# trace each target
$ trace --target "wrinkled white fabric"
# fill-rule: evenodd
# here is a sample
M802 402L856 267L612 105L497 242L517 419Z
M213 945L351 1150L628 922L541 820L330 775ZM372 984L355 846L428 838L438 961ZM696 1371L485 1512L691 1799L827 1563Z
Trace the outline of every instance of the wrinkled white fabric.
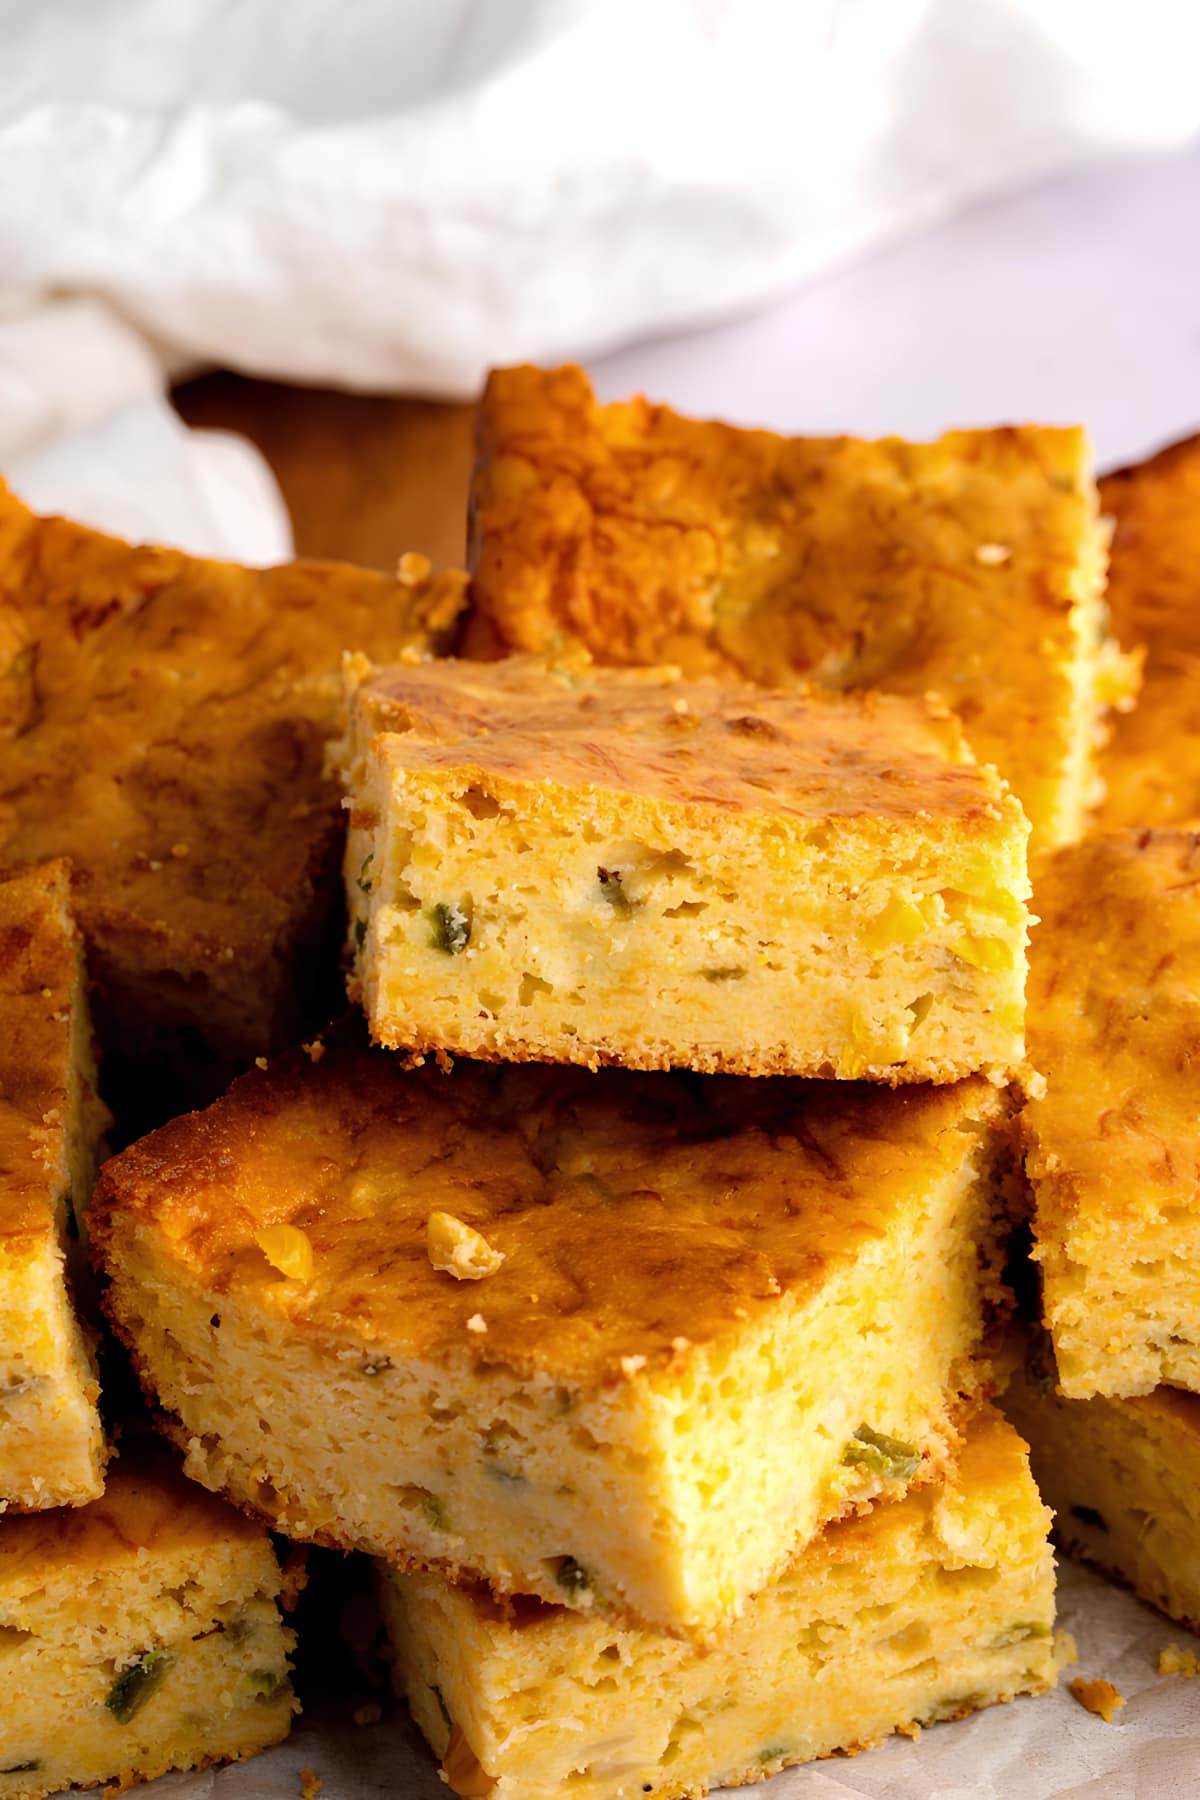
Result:
M973 195L1100 152L1173 145L1200 126L1200 9L1169 0L1141 0L1134 24L1120 0L343 0L4 0L0 19L0 304L74 291L101 296L173 355L297 379L447 396L471 393L489 362L579 354L747 306L873 241L939 215Z

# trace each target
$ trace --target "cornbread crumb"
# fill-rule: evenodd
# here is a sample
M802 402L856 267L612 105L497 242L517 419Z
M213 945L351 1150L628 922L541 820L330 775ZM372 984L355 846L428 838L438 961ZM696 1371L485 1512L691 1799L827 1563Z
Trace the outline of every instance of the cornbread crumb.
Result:
M1186 1649L1172 1641L1159 1653L1157 1671L1160 1676L1179 1674L1187 1678L1195 1677L1200 1671L1200 1659L1195 1652Z
M311 1281L313 1270L313 1251L311 1241L302 1229L288 1224L279 1224L262 1229L255 1234L255 1243L272 1265L288 1278L303 1282Z
M326 1051L326 1046L321 1038L316 1038L301 1046L304 1053L314 1065L320 1062Z
M1124 1697L1108 1680L1102 1678L1092 1679L1077 1677L1069 1683L1069 1692L1084 1709L1099 1717L1106 1723L1113 1723L1116 1713L1127 1704Z
M303 1800L316 1800L323 1787L323 1781L310 1767L306 1766L301 1772L300 1781L300 1792Z
M486 1333L487 1325L483 1315L477 1312L469 1317L466 1322L467 1329L474 1333Z
M429 1217L427 1225L427 1244L430 1263L435 1269L451 1274L457 1280L478 1280L494 1274L505 1261L504 1253L494 1249L482 1235L453 1215L435 1210Z
M418 586L428 579L432 569L431 560L423 554L409 551L401 556L397 565L397 578L404 586Z
M257 1056L255 1059L255 1066L261 1070L266 1071L268 1067L268 1059L264 1056Z

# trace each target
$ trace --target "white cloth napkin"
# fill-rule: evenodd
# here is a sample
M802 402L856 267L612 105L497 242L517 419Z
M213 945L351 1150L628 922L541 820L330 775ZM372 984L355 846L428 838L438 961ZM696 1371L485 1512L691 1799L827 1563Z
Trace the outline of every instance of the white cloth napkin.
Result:
M186 451L156 395L169 370L212 362L288 378L444 396L473 393L488 362L578 355L743 309L872 243L943 215L971 197L1098 154L1174 146L1200 127L1200 10L1171 0L1140 0L1135 28L1119 0L335 0L0 0L0 466L135 399L148 418L140 451L126 422L119 452L82 443L38 471L38 494L98 519L253 558L287 548L278 525L241 503L224 516L209 451Z

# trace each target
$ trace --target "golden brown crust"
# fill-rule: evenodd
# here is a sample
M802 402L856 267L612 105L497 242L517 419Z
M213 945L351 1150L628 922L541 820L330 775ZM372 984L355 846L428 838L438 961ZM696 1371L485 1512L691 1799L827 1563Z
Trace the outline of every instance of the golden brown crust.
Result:
M1028 1045L1031 1062L1046 1079L1046 1094L1030 1102L1022 1119L1036 1204L1034 1254L1042 1266L1045 1322L1053 1337L1064 1393L1142 1394L1162 1380L1187 1381L1200 1355L1200 1328L1192 1261L1200 1241L1200 1184L1197 1179L1196 1075L1200 1043L1200 833L1164 828L1100 836L1047 857L1036 873L1034 906L1042 921L1034 934L1028 1001Z
M388 659L439 644L452 626L462 598L462 578L408 571L400 577L312 562L259 571L128 544L60 519L38 517L0 491L0 720L6 778L0 804L0 862L15 865L66 854L72 859L74 903L87 943L99 1014L111 1038L143 1050L184 1026L199 1032L222 1058L251 1057L291 1024L306 951L319 940L333 905L341 829L336 787L323 770L325 746L340 717L340 656L349 648Z
M0 1251L8 1258L30 1253L39 1245L57 1242L59 1226L58 1183L64 1179L66 1161L62 1144L71 1119L71 1009L82 1004L80 950L68 912L69 867L61 861L0 878Z
M99 1263L110 1266L134 1237L172 1280L262 1310L334 1351L347 1345L466 1367L506 1367L583 1386L652 1377L789 1295L801 1298L872 1239L915 1180L933 1181L961 1163L963 1115L994 1117L1003 1100L981 1079L952 1088L876 1089L782 1081L756 1084L529 1066L505 1072L461 1062L450 1077L431 1067L405 1074L388 1054L334 1048L314 1067L301 1055L243 1078L208 1112L173 1121L105 1165L89 1218ZM481 1281L456 1281L430 1265L425 1226L435 1207L464 1220L506 1256L500 1270ZM299 1227L313 1247L312 1281L284 1280L256 1246L257 1233L278 1223ZM467 1326L477 1312L487 1317L483 1334Z
M784 437L688 419L645 400L600 408L582 369L493 371L480 412L478 463L472 493L472 610L464 642L467 653L487 657L509 649L557 654L573 643L611 664L679 663L688 675L717 675L781 686L799 678L838 688L878 687L916 697L935 690L960 714L978 758L1001 767L1046 844L1076 834L1085 804L1090 745L1099 711L1092 690L1093 606L1104 567L1088 447L1081 431L1023 427L949 433L934 443Z
M949 821L955 831L1020 815L993 771L974 766L954 716L935 704L874 693L836 696L816 690L774 692L722 683L684 681L671 669L619 670L591 666L556 669L533 657L515 657L491 664L452 661L387 671L357 690L360 739L386 734L402 767L433 774L478 768L492 798L503 798L505 784L540 784L578 792L582 806L593 789L669 804L695 817L720 811L804 822L851 818L891 837L907 824Z
M261 1522L252 1522L182 1476L170 1458L143 1441L135 1450L110 1464L104 1495L86 1505L7 1517L0 1523L0 1591L7 1596L54 1581L64 1572L84 1584L93 1570L127 1559L133 1565L141 1555L189 1547L264 1547Z
M1099 822L1105 827L1171 825L1200 822L1200 434L1173 445L1138 465L1110 474L1100 482L1101 506L1115 519L1107 598L1115 631L1123 644L1146 646L1141 698L1136 709L1116 721L1100 767L1106 791Z
M1034 900L1041 922L1035 933L1029 989L1029 1047L1032 1064L1047 1078L1048 1092L1026 1109L1025 1128L1033 1147L1032 1169L1043 1198L1054 1196L1046 1226L1077 1223L1081 1216L1110 1227L1114 1235L1154 1225L1161 1213L1175 1206L1200 1213L1196 1176L1196 1069L1200 1038L1200 832L1167 829L1117 833L1062 850L1041 865Z

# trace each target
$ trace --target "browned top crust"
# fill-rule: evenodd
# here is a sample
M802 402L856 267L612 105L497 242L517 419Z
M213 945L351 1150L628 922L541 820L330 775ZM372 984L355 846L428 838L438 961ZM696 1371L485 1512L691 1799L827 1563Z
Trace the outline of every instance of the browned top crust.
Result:
M1118 719L1100 769L1108 792L1099 820L1107 827L1200 823L1200 435L1175 444L1140 464L1106 476L1100 484L1102 506L1115 520L1108 593L1113 625L1123 644L1145 644L1146 652L1141 699L1136 710Z
M1166 1252L1162 1221L1174 1207L1182 1218L1200 1208L1200 1139L1197 1098L1200 1063L1200 832L1167 829L1123 832L1086 841L1045 860L1036 876L1034 905L1042 921L1034 934L1028 997L1028 1045L1031 1062L1047 1078L1048 1092L1024 1114L1031 1147L1029 1165L1038 1190L1038 1234L1045 1254L1061 1254L1064 1235L1070 1232L1072 1260L1084 1263L1098 1248L1116 1256L1120 1232L1157 1232Z
M147 1558L202 1554L207 1547L224 1554L236 1551L264 1559L270 1555L265 1531L254 1522L184 1478L165 1455L141 1443L136 1452L110 1464L104 1495L84 1506L62 1508L0 1519L0 1606L14 1609L46 1588L52 1593L65 1581L79 1587L81 1602L88 1583L99 1575L111 1579L126 1567L131 1578L140 1579ZM169 1564L162 1572L165 1581L172 1574Z
M65 1139L72 1118L72 1009L82 1004L80 950L68 909L69 869L60 861L0 879L0 1257L57 1240L60 1206L55 1184L67 1178Z
M295 939L314 934L334 892L340 819L336 785L322 771L326 741L339 723L341 653L357 649L387 661L438 644L454 623L463 596L462 576L428 576L422 559L405 559L399 578L333 564L299 563L263 572L120 541L62 519L37 517L0 489L0 863L16 865L64 855L72 859L74 900L100 993L196 1026L229 1056L261 1051L282 1001Z
M893 1091L842 1082L694 1077L532 1065L510 1068L460 1062L450 1075L432 1067L406 1072L393 1055L337 1046L313 1065L299 1053L243 1078L207 1112L176 1119L105 1165L88 1220L100 1263L112 1269L136 1247L159 1280L277 1321L331 1353L416 1358L465 1367L500 1366L586 1388L643 1370L651 1381L697 1345L737 1333L772 1308L804 1301L902 1219L967 1158L983 1121L1001 1116L1007 1103L985 1080ZM480 1234L505 1260L484 1278L459 1280L431 1262L427 1221L440 1211ZM271 1226L295 1226L311 1246L311 1279L284 1278L257 1243Z
M674 670L615 670L587 665L555 669L530 656L495 663L443 662L387 671L358 689L356 735L360 744L372 739L408 771L467 772L495 789L498 781L634 795L657 802L810 821L835 817L878 822L881 832L917 820L1022 824L1019 808L992 770L974 766L954 716L937 704L874 694L839 696L815 690L772 692L748 686L682 681Z
M799 677L837 688L878 687L915 696L934 690L960 715L976 755L1006 774L1044 843L1077 832L1088 779L1080 763L1094 731L1093 677L1101 619L1088 616L1103 577L1103 554L1087 440L1081 430L1015 427L948 433L934 443L786 437L689 419L643 399L600 408L582 369L494 371L483 398L472 504L473 606L464 648L480 657L514 650L553 654L579 643L600 661L622 664L678 663L687 675L716 675L782 686Z

